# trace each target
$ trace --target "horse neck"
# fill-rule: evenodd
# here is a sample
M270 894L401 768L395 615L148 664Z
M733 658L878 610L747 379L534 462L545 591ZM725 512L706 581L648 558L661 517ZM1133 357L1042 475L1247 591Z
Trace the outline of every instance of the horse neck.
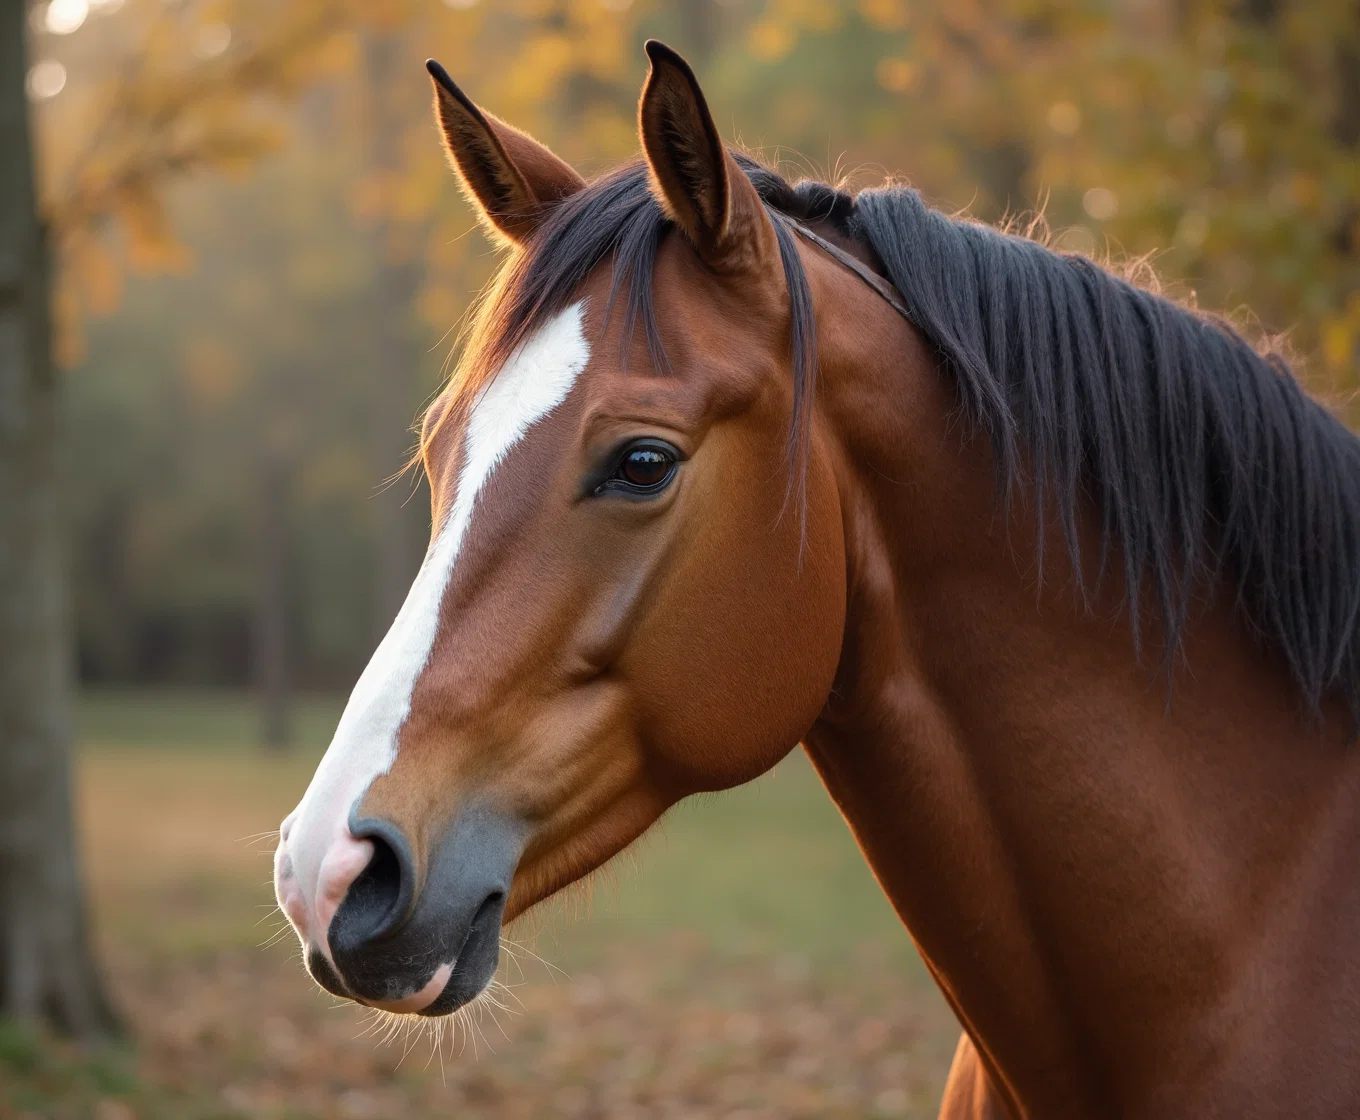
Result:
M1183 1071L1218 1061L1244 978L1276 964L1266 932L1302 920L1300 883L1317 883L1356 840L1360 777L1343 713L1329 710L1321 723L1308 721L1278 660L1246 640L1225 603L1208 603L1192 622L1169 694L1153 648L1136 657L1119 579L1111 579L1083 606L1052 517L1040 584L1032 503L1001 512L988 442L959 430L951 385L915 332L875 305L828 332L818 408L838 480L847 545L849 603L842 662L832 698L805 746L935 976L987 1061L1025 1109L1045 1114L1112 1114ZM1095 553L1093 515L1081 531Z

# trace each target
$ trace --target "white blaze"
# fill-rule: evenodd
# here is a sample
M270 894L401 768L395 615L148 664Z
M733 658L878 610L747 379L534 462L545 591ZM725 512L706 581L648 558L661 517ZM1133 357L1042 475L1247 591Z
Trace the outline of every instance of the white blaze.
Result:
M469 419L454 505L433 540L398 615L354 687L330 745L298 807L284 824L282 845L291 858L299 899L314 941L329 955L325 934L339 900L323 881L322 865L331 849L343 849L351 807L375 778L389 771L396 758L400 731L408 715L413 690L426 665L437 634L441 604L474 511L476 500L491 474L529 428L563 402L590 358L583 331L584 303L579 301L546 323L517 349L483 392Z

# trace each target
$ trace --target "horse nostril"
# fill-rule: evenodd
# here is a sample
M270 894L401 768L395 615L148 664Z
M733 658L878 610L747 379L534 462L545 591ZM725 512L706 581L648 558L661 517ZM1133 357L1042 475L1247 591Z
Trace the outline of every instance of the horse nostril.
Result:
M352 834L358 839L368 840L373 845L373 854L368 864L350 886L331 924L329 939L333 949L354 948L390 934L400 927L409 916L414 893L414 871L409 846L400 831L386 821L369 820L360 822Z

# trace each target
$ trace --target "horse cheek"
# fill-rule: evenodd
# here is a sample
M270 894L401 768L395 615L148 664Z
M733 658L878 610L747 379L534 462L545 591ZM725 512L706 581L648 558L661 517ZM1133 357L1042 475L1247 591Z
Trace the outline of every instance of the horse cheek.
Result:
M707 511L705 524L694 534L669 579L662 598L636 638L642 648L668 650L664 672L652 674L637 696L648 752L677 777L685 792L723 789L749 781L768 770L799 742L823 707L837 668L845 615L845 564L838 503L829 470L815 461L809 465L805 538L797 509L779 510L782 492L738 502L731 488L697 505Z

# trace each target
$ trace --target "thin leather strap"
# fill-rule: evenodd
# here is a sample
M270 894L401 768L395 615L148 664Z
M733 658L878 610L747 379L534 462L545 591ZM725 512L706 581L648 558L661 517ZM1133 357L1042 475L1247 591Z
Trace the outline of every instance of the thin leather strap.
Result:
M799 234L817 246L853 272L908 321L912 321L912 316L893 285L853 256L794 220L785 218L789 225Z

